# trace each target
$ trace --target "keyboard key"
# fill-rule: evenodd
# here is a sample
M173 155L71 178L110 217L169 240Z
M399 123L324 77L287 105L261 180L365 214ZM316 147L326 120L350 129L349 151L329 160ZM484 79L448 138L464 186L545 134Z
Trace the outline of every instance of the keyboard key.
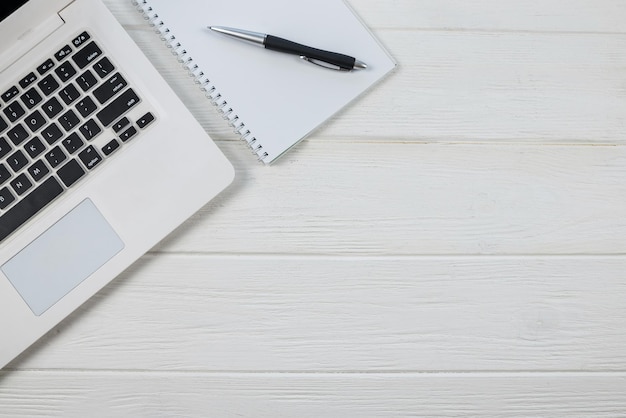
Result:
M56 97L53 97L45 103L43 104L42 108L48 117L51 119L55 118L64 108L61 104L57 99Z
M83 91L84 92L86 92L96 85L98 82L96 78L93 73L89 70L87 70L87 71L78 77L77 76L76 82Z
M45 125L46 121L44 117L39 110L37 110L24 119L24 123L28 126L31 132L35 133Z
M80 165L76 159L72 159L72 160L58 170L57 174L61 180L62 180L66 187L70 187L80 179L85 173L84 169Z
M64 189L55 177L51 177L35 189L22 200L17 203L0 217L0 241L2 241L16 230L62 193Z
M4 137L0 137L0 159L7 155L11 150L12 148L5 138Z
M43 160L39 160L31 165L27 170L33 179L37 182L39 182L50 172Z
M2 98L5 103L7 103L10 101L19 94L19 89L15 86L13 86L1 95Z
M73 46L77 48L80 48L84 43L90 39L90 35L86 32L83 32L72 41Z
M11 186L18 196L21 196L32 187L32 184L26 175L23 173L10 182Z
M106 144L102 149L102 151L105 156L109 156L110 155L119 148L120 144L119 143L116 139L113 139L113 140Z
M19 145L30 136L25 127L21 124L17 124L14 128L8 131L7 135L14 145L18 146Z
M94 90L93 94L100 103L103 104L116 95L122 91L127 85L126 81L118 72L110 78L101 86Z
M137 120L137 126L142 129L143 129L152 122L153 122L155 118L154 117L152 113L149 112Z
M96 72L101 78L105 78L109 76L115 69L114 65L110 62L108 58L104 57L98 62L93 67Z
M76 110L85 118L97 110L97 106L91 98L87 96L78 102L76 106Z
M71 110L69 110L69 111L62 115L58 120L61 125L65 130L67 132L71 131L73 128L77 126L80 121L77 115Z
M120 135L120 139L122 142L126 142L133 138L137 133L137 132L136 128L131 126L131 127L124 132Z
M37 76L32 72L31 72L19 82L20 86L24 89L31 85L33 83L37 80Z
M7 208L14 200L15 202L15 198L13 195L7 187L6 187L0 190L0 210L3 210Z
M63 135L63 134L59 127L54 123L53 123L45 129L41 133L43 137L49 145L52 145L58 141Z
M49 152L45 155L45 158L52 168L56 168L58 166L64 161L68 158L66 156L59 146L56 146Z
M25 148L30 157L34 159L40 155L44 152L46 148L39 138L35 137L30 141L26 144Z
M106 127L112 124L113 122L121 117L132 108L138 104L141 101L132 88L127 90L121 95L119 96L97 114L97 116L101 123Z
M50 74L47 76L38 83L38 86L40 89L44 94L44 95L49 96L57 90L60 86L52 74Z
M80 138L76 132L72 133L72 134L62 141L62 143L65 148L69 154L73 154L81 148L84 144L84 143L81 138Z
M42 99L41 95L37 92L35 88L34 87L30 89L20 97L25 106L29 109L31 109L42 101Z
M62 63L61 63L59 67L55 70L55 72L59 79L63 82L65 82L72 78L77 72L76 70L71 63L72 62L67 61Z
M16 174L28 164L28 159L21 150L17 150L17 151L7 158L6 162Z
M84 165L90 170L94 168L102 161L102 158L93 146L89 146L84 150L80 152L78 156Z
M23 116L24 116L26 112L22 106L16 101L14 101L6 107L3 111L6 116L10 122L15 122Z
M8 181L12 176L12 175L8 169L4 164L0 164L0 185L1 185Z
M94 119L91 119L88 121L79 128L79 130L83 136L87 141L90 141L102 132L102 130Z
M1 133L6 130L9 126L7 122L0 115L0 133Z
M59 95L66 105L70 105L72 103L80 97L80 94L76 87L72 84L69 84L69 85L60 91Z
M71 54L72 50L72 49L69 45L65 45L64 47L55 54L55 59L56 57L57 61L61 61Z
M121 132L122 130L131 124L131 123L127 117L125 117L123 118L112 126L113 130L117 133Z
M48 59L43 63L39 66L37 68L38 74L43 75L53 68L56 64L51 60L53 59Z
M72 56L72 59L80 69L84 69L88 65L94 62L98 58L102 55L101 49L93 41L86 45L79 51Z

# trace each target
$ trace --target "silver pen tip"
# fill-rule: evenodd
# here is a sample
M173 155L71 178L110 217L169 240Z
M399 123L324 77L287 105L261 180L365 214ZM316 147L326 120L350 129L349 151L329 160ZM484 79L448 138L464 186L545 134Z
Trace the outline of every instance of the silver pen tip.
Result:
M366 69L367 67L367 66L364 62L357 60L355 60L354 67L356 69Z

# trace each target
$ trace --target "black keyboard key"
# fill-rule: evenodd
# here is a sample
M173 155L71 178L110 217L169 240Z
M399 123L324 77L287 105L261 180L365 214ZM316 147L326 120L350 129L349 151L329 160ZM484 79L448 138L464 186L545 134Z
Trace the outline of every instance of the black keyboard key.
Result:
M44 156L52 168L55 168L61 164L61 163L67 159L66 155L64 153L59 146L56 146Z
M30 135L22 124L17 124L14 128L8 131L7 135L14 145L18 146L24 141L29 138Z
M50 172L43 160L39 160L31 165L27 170L33 179L37 182L39 182Z
M126 142L133 138L137 133L137 131L135 127L132 126L120 135L120 139L122 142Z
M55 72L59 79L63 82L65 82L72 78L77 72L76 70L71 63L72 62L67 61L62 63L61 63L59 67L55 70Z
M69 111L62 115L58 120L58 121L65 130L67 132L71 131L73 128L77 126L80 121L77 115L71 110L69 110Z
M11 192L6 186L5 188L1 189L0 192L0 211L6 209L14 200L15 202L15 198Z
M43 63L39 66L37 68L38 74L43 75L52 69L55 65L55 64L52 59L48 59Z
M90 35L86 32L83 32L72 41L73 46L77 48L80 48L84 43L90 39Z
M6 130L9 126L7 122L0 115L0 133L1 133Z
M103 104L116 95L122 91L127 85L126 81L118 72L110 78L101 86L94 90L93 94L100 103Z
M120 144L119 143L116 139L113 139L113 140L106 144L102 149L102 151L105 156L109 156L110 155L119 148Z
M41 135L46 141L50 145L52 145L58 141L63 135L61 129L54 123L53 123L42 131Z
M0 164L0 185L1 185L8 181L12 176L12 175L8 169L4 164Z
M10 183L12 188L18 196L21 196L32 187L32 183L24 173L17 177Z
M91 170L97 166L102 160L102 158L93 146L89 146L84 150L80 152L78 156L87 169Z
M10 152L12 148L8 142L4 137L0 137L0 159L4 157Z
M32 72L31 72L21 80L20 81L19 83L22 88L25 89L37 80L37 76Z
M37 110L24 119L24 123L28 126L30 130L34 133L41 129L45 125L46 121L44 117L39 110Z
M88 65L92 63L102 55L101 49L92 41L86 45L79 51L72 56L72 59L80 69L84 69Z
M93 73L89 70L86 71L86 72L77 77L76 82L83 91L84 92L86 92L96 85L98 82L96 78Z
M96 115L101 122L106 128L121 117L141 101L132 88L127 90L119 96Z
M85 118L87 117L97 110L97 106L91 98L87 96L78 102L76 106L76 110Z
M38 84L38 86L45 96L49 96L57 90L60 86L52 74L50 74L43 78Z
M25 145L26 152L27 152L32 159L36 158L44 152L46 148L45 146L39 138L35 137Z
M69 84L69 85L60 91L59 95L66 105L70 105L72 103L80 97L80 94L78 90L73 84Z
M62 141L62 143L65 148L69 154L73 154L79 150L84 144L84 143L81 138L80 138L76 132L74 132L69 136Z
M10 122L15 122L23 116L24 116L26 112L22 106L16 101L14 101L6 107L3 111L6 116Z
M70 187L80 179L85 173L84 169L80 165L76 159L72 159L72 160L58 170L57 174L64 183L66 187Z
M13 86L1 95L2 99L6 104L19 94L19 90L16 86Z
M131 124L128 118L126 117L124 117L113 125L112 127L115 132L118 133Z
M65 45L64 47L55 54L55 59L56 57L57 61L61 61L71 54L72 50L72 49L69 45Z
M28 164L28 160L24 153L20 150L18 150L6 159L6 163L10 166L14 173L18 173L22 169Z
M0 217L0 241L5 239L62 193L64 189L55 177L51 177L44 182Z
M138 127L142 129L143 129L152 122L153 122L155 118L154 117L152 113L148 112L136 121Z
M83 136L87 141L90 141L102 132L102 130L94 119L90 119L84 124L79 128L79 130Z
M29 109L31 109L41 102L42 101L42 97L41 96L34 87L25 92L21 97L20 97L25 106Z
M105 57L106 58L103 58L98 62L93 67L96 72L101 78L105 78L109 76L115 69L114 65L111 63L109 59Z
M42 108L48 117L51 119L55 118L64 108L61 104L56 97L53 97L45 103L43 104Z

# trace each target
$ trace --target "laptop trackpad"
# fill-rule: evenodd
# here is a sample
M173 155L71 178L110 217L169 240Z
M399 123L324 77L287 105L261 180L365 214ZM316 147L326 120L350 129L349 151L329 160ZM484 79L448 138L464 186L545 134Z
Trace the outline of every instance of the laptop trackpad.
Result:
M86 199L0 268L7 277L35 315L39 316L51 307L124 248L124 244L90 199Z

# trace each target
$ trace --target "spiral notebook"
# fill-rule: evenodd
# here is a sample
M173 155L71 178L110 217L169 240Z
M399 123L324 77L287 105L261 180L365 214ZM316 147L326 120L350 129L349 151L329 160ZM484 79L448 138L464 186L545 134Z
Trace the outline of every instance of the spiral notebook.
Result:
M392 70L396 63L344 0L229 0L135 0L139 8L198 83L235 131L264 163L270 164L289 149ZM351 55L368 64L367 70L343 72L318 67L295 56L267 50L210 31L206 26L226 26L267 33L318 48Z

